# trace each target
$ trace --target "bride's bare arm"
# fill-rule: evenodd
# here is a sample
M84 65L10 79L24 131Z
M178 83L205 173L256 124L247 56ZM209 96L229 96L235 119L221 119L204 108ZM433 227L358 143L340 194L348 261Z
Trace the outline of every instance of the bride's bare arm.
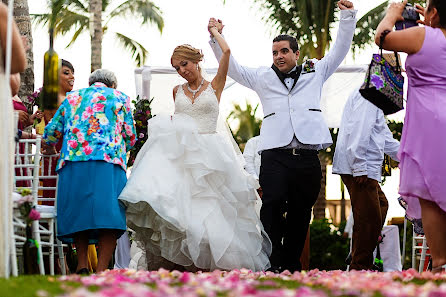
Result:
M177 91L180 86L178 85L174 87L173 90L173 100L175 101Z
M221 94L223 90L225 84L229 66L230 50L228 45L223 37L219 32L217 26L222 24L217 22L213 17L209 21L208 30L212 35L219 45L222 51L222 55L219 62L219 67L216 75L211 83L216 93L218 100L220 100Z

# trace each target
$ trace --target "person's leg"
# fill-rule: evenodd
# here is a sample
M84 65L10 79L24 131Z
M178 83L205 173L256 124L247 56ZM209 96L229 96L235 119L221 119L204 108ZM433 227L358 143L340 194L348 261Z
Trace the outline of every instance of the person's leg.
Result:
M352 240L352 260L350 269L359 270L368 270L373 269L373 252L377 244L378 238L381 232L383 219L381 216L381 205L378 193L378 181L369 178L364 184L358 184L351 175L342 175L342 179L349 192L351 201L354 220Z
M108 267L114 251L117 242L116 231L104 229L99 231L99 251L97 268L97 272L105 271Z
M297 162L297 168L294 168L294 174L290 174L289 179L290 194L288 198L286 220L285 232L283 245L284 247L283 268L292 272L301 270L301 264L300 259L307 235L311 218L312 208L316 201L320 191L322 174L319 160L316 154L309 156L294 156L295 162ZM306 168L298 168L304 162ZM312 165L311 168L306 166Z
M74 237L74 241L76 246L76 251L78 259L78 264L76 269L76 273L82 269L89 269L87 268L88 262L87 258L88 244L88 232L83 231L85 232L79 232L75 233Z
M262 202L262 206L260 212L260 218L265 231L268 235L272 243L272 253L270 257L271 267L273 270L280 269L280 260L282 253L282 242L284 227L284 216L285 204L288 193L287 176L287 172L286 168L281 161L282 156L278 152L266 150L262 153L261 160L261 167L259 180L263 191Z
M427 200L419 199L421 207L422 221L423 227L426 237L427 243L429 247L432 258L432 267L436 268L446 264L446 213L434 202Z

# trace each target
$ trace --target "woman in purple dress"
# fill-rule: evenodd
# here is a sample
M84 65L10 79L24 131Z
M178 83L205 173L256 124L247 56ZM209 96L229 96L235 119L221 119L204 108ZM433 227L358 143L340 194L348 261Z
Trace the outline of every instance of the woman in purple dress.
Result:
M446 160L443 155L446 151L446 139L444 135L446 126L446 0L427 0L427 7L424 12L420 11L425 17L425 27L415 27L389 33L386 37L383 44L383 49L408 53L406 68L408 79L408 96L404 127L399 153L401 177L399 192L408 203L407 215L416 218L422 217L423 227L432 256L433 264L433 272L445 271L446 265ZM403 20L402 16L407 0L400 3L391 4L385 17L378 26L375 40L377 44L383 31L392 30L396 22Z

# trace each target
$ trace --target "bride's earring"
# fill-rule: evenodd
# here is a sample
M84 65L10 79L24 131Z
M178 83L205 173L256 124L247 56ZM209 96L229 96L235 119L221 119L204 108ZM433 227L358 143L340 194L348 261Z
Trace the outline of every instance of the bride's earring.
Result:
M197 68L196 66L197 70L199 69L199 65L197 63Z

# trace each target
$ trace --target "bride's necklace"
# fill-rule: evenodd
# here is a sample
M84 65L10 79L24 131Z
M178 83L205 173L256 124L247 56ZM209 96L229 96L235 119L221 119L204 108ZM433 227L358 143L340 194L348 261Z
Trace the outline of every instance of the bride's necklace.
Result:
M203 78L200 84L196 90L191 89L190 85L189 84L189 83L186 84L187 88L192 94L192 99L195 99L195 96L196 94L200 89L204 82L204 78Z

